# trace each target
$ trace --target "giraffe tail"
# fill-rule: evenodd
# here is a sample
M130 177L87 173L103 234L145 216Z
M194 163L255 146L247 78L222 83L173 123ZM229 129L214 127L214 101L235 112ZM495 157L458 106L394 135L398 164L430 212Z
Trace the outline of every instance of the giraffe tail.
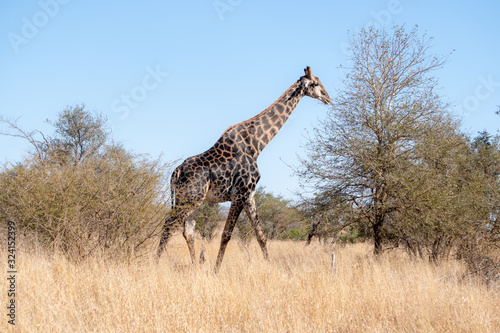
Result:
M171 209L173 209L175 207L176 203L176 185L178 181L180 171L179 168L176 168L173 173L172 173L170 182L171 196Z
M160 240L159 246L158 246L156 258L158 261L171 235L171 230L175 221L172 215L173 210L176 204L176 184L179 176L179 172L178 168L174 170L171 176L170 184L171 186L170 191L171 189L171 205L169 214L165 221L163 228L162 234Z

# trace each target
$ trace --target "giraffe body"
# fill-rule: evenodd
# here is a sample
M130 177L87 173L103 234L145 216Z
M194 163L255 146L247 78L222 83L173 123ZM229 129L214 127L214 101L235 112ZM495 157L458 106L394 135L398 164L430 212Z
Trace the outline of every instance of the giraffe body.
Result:
M188 245L192 262L195 263L194 236L195 222L194 213L204 200L213 203L217 203L231 201L231 206L221 239L221 244L217 258L215 270L219 269L227 245L239 215L244 209L252 223L256 236L265 258L268 258L266 243L266 237L262 230L257 214L254 197L255 191L260 175L257 164L257 157L284 124L302 97L306 95L320 100L327 104L330 99L319 79L313 76L308 66L305 70L305 75L292 85L278 100L265 110L254 117L229 127L211 148L201 154L188 158L174 170L171 180L173 203L170 217L166 222L158 250L158 257L160 256L171 235L172 229L177 223L184 223L184 236Z

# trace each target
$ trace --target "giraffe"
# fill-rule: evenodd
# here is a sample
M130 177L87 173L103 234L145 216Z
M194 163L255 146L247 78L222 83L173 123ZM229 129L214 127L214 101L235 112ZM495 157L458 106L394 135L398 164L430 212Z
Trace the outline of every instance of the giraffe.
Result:
M257 165L257 159L260 153L273 138L284 124L303 96L307 96L317 99L327 105L332 101L318 77L314 77L309 66L304 69L305 75L301 77L291 86L269 107L257 115L247 120L229 127L211 148L201 154L188 158L173 171L171 178L172 200L172 208L168 218L165 223L157 252L157 259L161 256L175 226L183 223L183 234L188 246L192 263L195 263L194 235L195 229L195 211L205 199L208 203L232 202L221 238L220 246L215 266L215 273L219 270L227 246L240 213L244 210L251 222L264 257L267 261L268 257L266 236L262 230L258 217L254 198L256 186L260 178L260 174Z

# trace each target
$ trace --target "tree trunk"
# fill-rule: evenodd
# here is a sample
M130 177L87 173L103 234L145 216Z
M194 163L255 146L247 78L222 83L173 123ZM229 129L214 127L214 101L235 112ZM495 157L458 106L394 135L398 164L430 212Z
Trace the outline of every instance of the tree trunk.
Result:
M320 221L315 221L312 223L312 227L308 235L308 236L307 240L306 245L310 245L312 238L316 235L318 224L319 226Z
M373 228L374 246L374 255L378 255L382 253L382 233L383 219L380 215L375 217L375 222L372 227Z

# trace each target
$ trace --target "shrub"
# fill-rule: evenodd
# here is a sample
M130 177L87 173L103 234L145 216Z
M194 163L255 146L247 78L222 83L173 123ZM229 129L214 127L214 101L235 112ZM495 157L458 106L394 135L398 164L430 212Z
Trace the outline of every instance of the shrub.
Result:
M128 255L140 251L159 231L166 214L168 186L165 175L170 168L170 164L141 155L134 155L116 143L106 143L102 138L104 122L101 117L97 130L93 126L93 131L101 136L97 141L91 134L84 140L91 140L91 145L87 142L79 143L60 135L40 142L35 140L32 133L21 132L35 147L22 162L16 164L6 163L0 175L0 217L5 221L14 219L20 229L34 233L45 248L62 250L68 257L76 259L85 257L97 250L118 255ZM59 116L68 119L75 115L70 112L75 111L81 116L82 108L70 108ZM92 117L87 114L81 118L90 123L100 116ZM78 131L66 132L78 136Z

